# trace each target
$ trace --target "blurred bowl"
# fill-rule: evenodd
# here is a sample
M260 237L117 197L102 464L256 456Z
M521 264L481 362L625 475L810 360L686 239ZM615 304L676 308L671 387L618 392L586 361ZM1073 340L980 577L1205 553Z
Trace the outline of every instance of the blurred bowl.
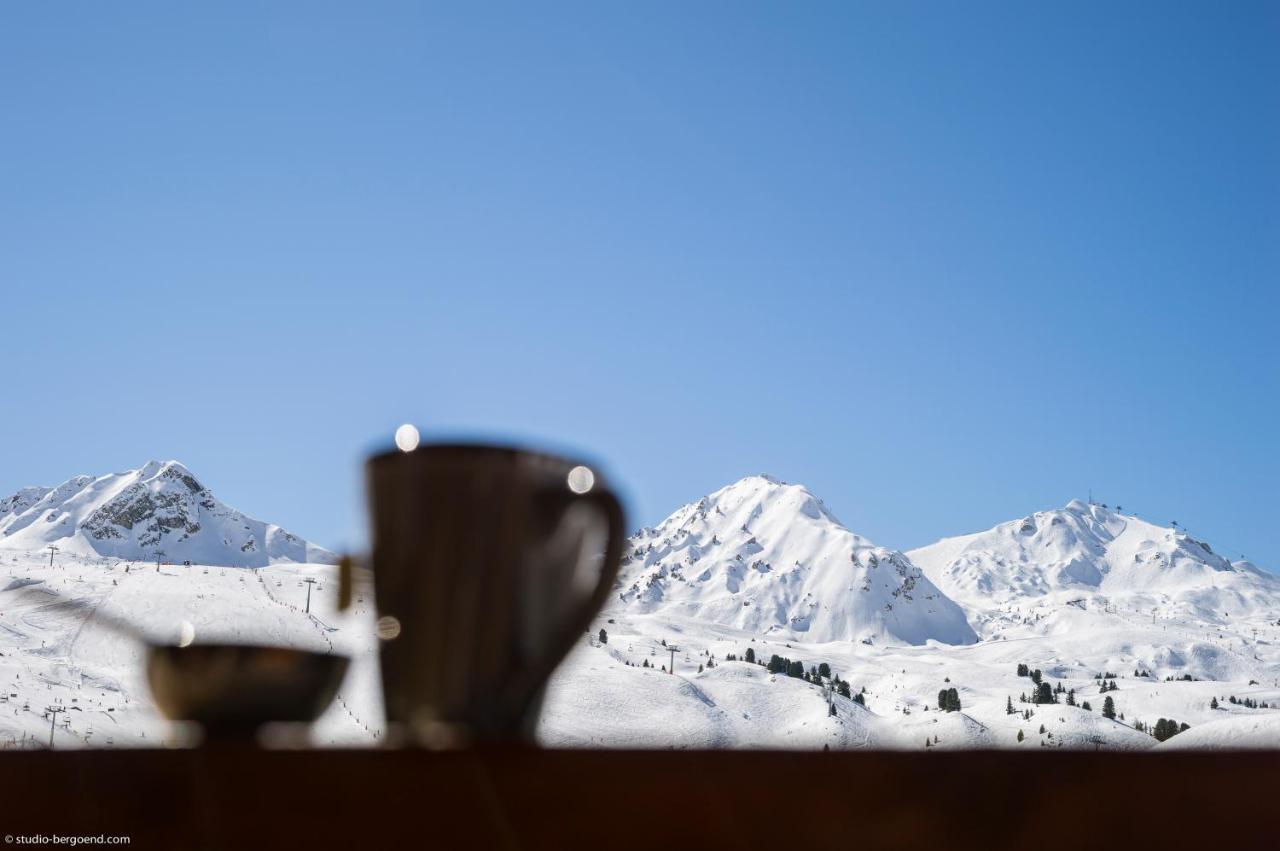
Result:
M198 722L210 738L251 735L262 725L273 722L313 723L333 700L349 665L348 657L284 647L207 643L184 646L152 645L148 654L147 677L157 706L168 719Z

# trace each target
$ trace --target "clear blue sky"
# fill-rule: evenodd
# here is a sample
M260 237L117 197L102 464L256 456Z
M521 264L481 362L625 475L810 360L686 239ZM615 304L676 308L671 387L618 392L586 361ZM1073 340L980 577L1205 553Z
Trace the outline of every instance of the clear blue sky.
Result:
M852 529L904 549L1064 503L1087 493L1190 529L1278 570L1280 362L1280 5L1259 3L1047 4L661 3L487 6L461 13L423 4L281 4L5 4L0 11L0 491L178 457L229 503L336 548L362 540L361 457L406 420L433 434L488 434L577 447L603 460L625 488L637 526L744 475L763 471L810 486Z

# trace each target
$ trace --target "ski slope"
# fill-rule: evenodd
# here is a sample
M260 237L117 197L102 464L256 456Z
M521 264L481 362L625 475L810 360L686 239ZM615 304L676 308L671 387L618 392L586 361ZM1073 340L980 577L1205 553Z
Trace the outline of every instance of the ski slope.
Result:
M335 703L313 731L316 743L337 745L370 741L380 728L382 716L371 627L371 599L365 597L345 616L334 612L333 567L326 565L283 565L257 569L162 565L57 554L52 568L47 555L6 552L0 558L0 747L47 746L51 735L48 706L62 707L52 731L54 746L145 746L184 741L184 732L163 721L156 712L145 681L145 646L105 625L99 614L126 620L158 640L177 642L185 624L196 640L255 642L347 653L358 659ZM312 614L305 613L306 588L301 579L320 578L312 597Z

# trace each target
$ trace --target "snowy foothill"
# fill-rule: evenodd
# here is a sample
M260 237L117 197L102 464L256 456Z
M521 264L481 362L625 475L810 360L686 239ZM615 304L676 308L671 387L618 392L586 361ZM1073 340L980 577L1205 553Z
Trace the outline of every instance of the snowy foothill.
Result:
M47 747L51 737L56 748L79 746L160 746L185 741L185 731L162 720L154 706L145 677L146 645L108 625L112 619L126 621L154 640L262 643L349 654L356 660L335 702L311 733L316 744L367 744L380 729L382 717L372 627L372 597L362 593L348 613L336 613L336 569L330 565L280 565L254 569L196 565L189 566L56 554L51 567L49 554L0 551L0 747ZM310 613L306 612L308 579L314 579Z

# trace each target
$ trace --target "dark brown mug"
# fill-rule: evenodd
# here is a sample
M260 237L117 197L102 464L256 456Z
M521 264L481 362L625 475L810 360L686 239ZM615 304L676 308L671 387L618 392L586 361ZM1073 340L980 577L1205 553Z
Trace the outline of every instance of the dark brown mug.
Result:
M532 740L546 680L602 606L618 572L625 532L623 511L617 497L590 467L561 457L505 447L461 444L424 446L408 452L393 451L371 457L366 468L371 522L372 568L377 610L385 710L390 727L419 744L439 747L475 742Z

